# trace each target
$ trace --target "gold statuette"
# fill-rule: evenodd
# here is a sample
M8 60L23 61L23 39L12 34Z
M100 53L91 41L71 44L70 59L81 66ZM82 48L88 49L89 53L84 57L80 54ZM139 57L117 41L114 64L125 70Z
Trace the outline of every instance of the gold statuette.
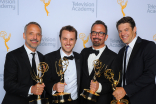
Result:
M120 76L120 72L119 75L119 79L118 80L114 80L114 73L112 69L107 69L104 73L104 74L107 80L108 79L112 84L112 88L114 92L116 90L116 86L119 84ZM128 104L129 103L127 99L119 99L121 100L116 101L118 100L113 100L112 99L111 104Z
M95 74L94 72L93 82L96 82L97 81L96 78L101 76L101 75L104 71L104 69L103 69L105 65L106 64L102 65L102 64L103 63L98 60L94 60L93 62L94 70ZM83 98L96 102L98 98L99 95L100 97L100 95L93 91L88 89L84 89L82 93L80 94ZM106 66L105 70L107 68Z
M43 83L43 79L42 79L44 75L44 73L48 71L49 67L47 63L43 62L40 62L37 68L38 70L37 76L34 71L35 70L30 70L30 72L32 79L38 83L42 84ZM40 98L40 95L36 95L38 96L38 98L28 102L30 103L28 104L49 104L48 98Z
M56 73L59 74L57 75L61 77L60 81L63 85L64 81L64 74L67 69L67 68L69 64L69 63L68 59L64 58L62 59L60 59L57 65L57 60L55 63ZM71 96L71 94L70 93L60 92L52 95L53 97L53 101L51 102L56 103L63 103L68 101L72 101ZM63 72L63 67L65 69Z

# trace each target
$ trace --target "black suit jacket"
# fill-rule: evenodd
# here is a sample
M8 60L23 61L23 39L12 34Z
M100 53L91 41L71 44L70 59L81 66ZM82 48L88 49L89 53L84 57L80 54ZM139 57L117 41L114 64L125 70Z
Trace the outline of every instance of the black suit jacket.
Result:
M91 47L89 48L84 48L81 53L83 59L82 60L82 76L81 91L82 94L83 89L90 89L90 83L93 78L94 74L94 70L92 71L90 75L89 76L88 67L88 58L90 54L89 55L90 48L93 48ZM109 80L105 78L104 73L101 73L103 74L99 77L97 79L98 82L101 83L102 87L102 92L101 90L100 97L99 96L98 100L96 104L106 104L110 104L111 101L113 97L112 94L112 89L111 82L109 82ZM114 67L114 61L117 55L117 54L112 51L111 50L107 48L107 45L105 49L106 50L104 50L99 59L102 63L103 64L107 65L107 69L114 69L115 65ZM88 101L83 98L81 100L83 104L95 104L93 101ZM90 64L92 64L91 62Z
M156 70L156 46L154 42L149 41L142 39L139 36L133 48L128 64L126 74L126 80L127 84L124 88L130 100L131 104L154 104L154 94L155 76L154 74ZM120 63L120 69L122 69L123 56L124 54L125 47L124 47L119 51L118 56L118 60Z
M33 85L33 81L30 74L31 67L28 56L24 47L25 46L23 46L19 48L8 53L7 52L6 59L4 67L4 88L6 92L6 93L2 102L2 104L28 104L30 99L29 100L28 94L29 88ZM39 60L41 61L43 60L43 56L42 54L38 52Z
M56 73L55 63L56 61L58 62L60 58L61 60L60 50L59 48L58 50L47 54L44 56L44 61L49 65L49 69L47 73L45 73L44 77L45 87L46 85L45 89L46 91L49 95L49 99L53 100L52 99L52 88L54 84L60 82L61 77L57 75L59 74ZM79 54L75 52L73 52L75 59L77 74L77 86L78 96L79 96L80 80L81 76L80 78L81 73L80 75L81 71L81 66L80 62L81 58Z

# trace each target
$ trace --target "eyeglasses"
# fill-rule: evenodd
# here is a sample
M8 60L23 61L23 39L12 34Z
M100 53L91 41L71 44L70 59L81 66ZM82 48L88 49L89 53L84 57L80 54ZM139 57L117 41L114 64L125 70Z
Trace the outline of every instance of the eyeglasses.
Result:
M103 32L99 32L93 31L91 33L92 36L96 36L97 34L102 37L103 36L107 34Z

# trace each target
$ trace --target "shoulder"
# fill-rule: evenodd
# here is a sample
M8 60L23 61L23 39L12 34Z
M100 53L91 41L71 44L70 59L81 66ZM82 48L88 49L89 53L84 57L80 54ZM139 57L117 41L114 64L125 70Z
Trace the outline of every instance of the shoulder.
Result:
M93 47L89 47L87 48L82 49L81 53L79 54L82 54L88 52L90 49L91 48Z
M156 44L152 41L147 40L143 39L142 38L141 46L142 50L146 51L144 52L156 51Z
M57 51L59 50L48 53L45 55L43 56L46 57L56 56L59 51Z
M109 53L110 54L113 56L117 56L117 53L116 53L108 48L106 46L106 49Z
M17 55L18 56L20 52L25 51L24 47L22 47L24 46L20 47L11 51L6 54L9 55L15 55L16 56Z

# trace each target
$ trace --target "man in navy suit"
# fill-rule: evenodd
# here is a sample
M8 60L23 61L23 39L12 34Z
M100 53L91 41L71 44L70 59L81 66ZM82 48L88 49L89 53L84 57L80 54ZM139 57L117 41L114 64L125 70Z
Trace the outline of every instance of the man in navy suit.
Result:
M30 100L34 100L38 97L35 95L42 95L45 85L36 83L32 78L30 72L31 69L32 71L32 63L33 56L35 61L34 64L35 65L36 63L36 67L39 64L39 62L43 61L43 55L40 53L36 51L37 46L40 44L42 36L42 32L41 27L38 23L34 22L31 22L27 24L24 29L23 38L25 39L25 43L23 46L8 53L7 52L4 68L4 88L6 92L6 93L2 102L2 104L28 104ZM35 71L37 71L37 73L41 73L37 69L33 69ZM34 57L33 55L31 54L34 54Z
M118 100L124 97L129 100L130 104L154 104L154 93L155 81L156 61L156 46L154 42L143 39L142 39L138 36L136 36L136 26L134 21L133 18L129 17L123 17L118 21L116 26L119 34L119 36L124 43L125 43L125 47L124 47L119 51L118 56L118 62L120 62L120 71L122 68L122 76L121 87L117 87L115 91L116 92L113 92L114 97Z

